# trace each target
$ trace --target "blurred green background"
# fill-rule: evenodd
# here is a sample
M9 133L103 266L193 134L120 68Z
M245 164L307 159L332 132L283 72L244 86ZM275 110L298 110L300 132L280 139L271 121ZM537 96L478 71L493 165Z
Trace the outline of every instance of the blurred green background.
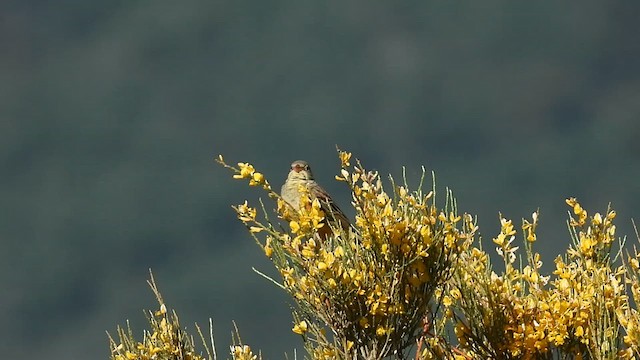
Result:
M350 199L345 185L332 180L339 168L334 145L353 152L369 168L398 177L404 164L409 179L417 183L421 165L435 171L440 190L450 186L457 196L460 210L476 214L486 242L499 231L498 211L517 222L539 207L542 221L537 244L548 268L568 244L565 197L576 196L589 211L604 211L610 201L618 211L619 234L632 234L631 217L640 217L640 141L640 2L587 0L578 3L490 1L477 2L261 1L5 1L0 3L0 191L2 210L0 221L0 352L3 358L96 359L109 357L107 334L129 318L138 336L146 325L142 309L156 309L155 299L145 283L151 267L168 305L177 309L188 329L213 317L219 356L226 354L234 319L245 341L263 350L267 358L278 359L302 344L292 332L287 298L277 288L251 271L252 266L272 274L269 263L231 211L230 206L262 195L211 161L216 154L224 154L229 162L251 161L279 188L293 159L304 158L311 163L319 180L345 209Z

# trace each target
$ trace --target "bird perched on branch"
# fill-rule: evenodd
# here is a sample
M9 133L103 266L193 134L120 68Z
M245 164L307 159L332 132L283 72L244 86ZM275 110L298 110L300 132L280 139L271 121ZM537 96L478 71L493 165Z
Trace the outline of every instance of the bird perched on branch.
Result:
M336 228L341 228L347 233L350 226L350 222L331 197L315 180L311 170L307 162L302 160L296 160L291 165L291 169L285 182L281 190L281 197L298 212L300 208L300 200L301 196L300 189L301 186L306 187L310 196L311 200L318 199L320 204L321 209L325 215L325 225L318 229L319 234L323 239L329 236L332 232L331 227Z

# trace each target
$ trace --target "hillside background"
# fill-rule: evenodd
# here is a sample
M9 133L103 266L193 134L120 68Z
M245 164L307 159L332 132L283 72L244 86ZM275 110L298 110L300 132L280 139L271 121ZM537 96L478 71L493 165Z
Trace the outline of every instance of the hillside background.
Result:
M417 182L421 165L435 171L440 190L450 187L457 196L460 210L476 214L487 242L499 231L498 212L517 221L541 208L538 246L549 270L555 256L568 246L565 197L576 196L589 211L605 211L609 201L618 212L619 235L632 234L631 218L640 218L640 2L587 0L573 6L552 1L514 2L505 0L461 3L417 1L387 2L201 1L5 1L0 4L0 299L0 354L6 359L103 359L109 356L107 335L129 319L139 336L146 323L142 309L155 309L154 297L145 282L151 267L168 304L177 309L188 330L213 318L221 359L228 348L233 319L237 322L245 341L262 350L268 359L279 359L301 343L293 333L286 296L251 270L252 266L272 274L269 264L229 207L248 199L255 202L261 193L233 179L211 159L221 152L230 162L251 161L279 188L293 159L306 159L313 165L317 178L344 209L348 207L349 191L332 177L339 171L334 145L353 152L367 167L399 178L404 164L409 181Z

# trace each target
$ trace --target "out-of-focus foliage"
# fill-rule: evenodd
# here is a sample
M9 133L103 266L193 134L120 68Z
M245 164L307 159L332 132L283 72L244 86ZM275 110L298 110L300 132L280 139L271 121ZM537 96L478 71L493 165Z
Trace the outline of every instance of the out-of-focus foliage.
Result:
M349 200L345 189L329 181L333 163L324 155L338 143L367 158L370 169L399 169L403 163L415 178L421 163L438 172L440 180L455 190L466 211L480 215L479 224L487 235L501 228L492 218L501 210L508 218L537 207L543 208L540 253L558 253L571 241L563 235L564 196L575 195L587 208L603 208L610 201L623 216L617 226L629 233L629 217L637 217L640 134L640 48L637 40L640 3L586 0L574 5L545 1L515 3L505 0L463 3L413 1L372 4L361 0L347 2L235 1L60 1L6 0L0 4L0 239L0 318L11 326L0 328L0 352L7 358L67 359L71 347L78 358L91 358L104 349L104 329L113 332L114 319L144 307L145 290L139 286L150 266L171 288L165 288L186 323L211 316L222 326L236 319L246 340L259 340L268 325L286 318L285 298L246 269L249 263L263 269L270 264L252 251L227 210L236 197L218 170L210 168L210 154L225 153L253 160L273 176L274 185L279 186L291 161L302 157L313 164L319 179L341 204ZM293 336L284 331L262 348L273 359L288 350ZM229 333L216 334L222 343Z

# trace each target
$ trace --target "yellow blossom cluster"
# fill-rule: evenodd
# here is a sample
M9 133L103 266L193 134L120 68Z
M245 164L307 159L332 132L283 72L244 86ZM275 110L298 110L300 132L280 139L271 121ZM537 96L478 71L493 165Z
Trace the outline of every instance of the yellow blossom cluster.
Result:
M227 168L235 172L232 178L239 179L249 179L249 186L262 186L265 190L270 191L271 189L270 185L262 173L256 171L253 165L246 163L237 163L238 168L231 166L226 164L222 155L219 155L216 161Z
M130 330L117 329L122 342L118 343L112 340L112 360L140 360L163 359L206 360L201 354L196 354L192 341L180 327L176 316L172 319L164 312L161 310L150 316L150 323L152 327L152 331L145 333L144 340L140 342L132 342L125 340Z
M587 261L599 261L608 256L615 238L616 227L613 223L613 220L616 216L616 212L610 209L604 217L599 213L590 218L590 225L586 226L586 220L588 216L587 211L582 208L575 198L570 198L565 202L571 206L576 217L571 217L570 224L575 247L569 251L569 255L573 258L583 257Z
M164 359L179 360L202 360L209 359L196 351L193 339L180 325L176 312L168 312L152 277L149 284L156 295L159 305L158 311L148 313L148 319L151 329L144 332L143 341L136 341L128 325L126 329L119 326L117 330L118 337L117 341L110 336L111 360L160 360ZM205 343L205 347L208 353L209 349Z
M488 255L475 246L461 255L461 261L451 282L447 284L448 293L443 298L461 347L469 358L502 358L547 359L555 354L599 359L630 358L637 349L630 335L637 324L627 298L624 284L626 272L623 266L615 266L610 256L615 227L612 222L616 212L609 210L604 217L599 214L590 217L574 198L566 200L575 215L569 222L574 245L564 257L557 257L553 279L540 274L541 263L539 254L533 252L531 244L536 240L537 212L533 214L532 221L522 220L527 261L518 268L514 267L516 248L512 245L516 232L511 221L501 218L501 233L493 240L505 265L505 271L500 275L495 273L487 260ZM625 324L629 324L624 341L629 348L619 348L620 328L625 328Z
M254 360L258 359L258 356L253 354L252 350L251 350L250 346L246 345L235 345L230 347L231 349L232 360Z

